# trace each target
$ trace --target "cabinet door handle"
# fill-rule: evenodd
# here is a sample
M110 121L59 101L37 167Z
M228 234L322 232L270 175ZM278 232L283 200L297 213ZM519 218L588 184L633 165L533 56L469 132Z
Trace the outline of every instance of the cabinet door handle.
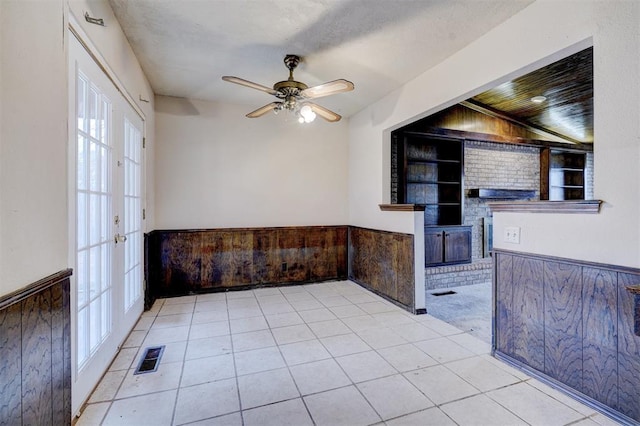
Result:
M444 237L448 237L451 235L448 233L443 234L446 236Z

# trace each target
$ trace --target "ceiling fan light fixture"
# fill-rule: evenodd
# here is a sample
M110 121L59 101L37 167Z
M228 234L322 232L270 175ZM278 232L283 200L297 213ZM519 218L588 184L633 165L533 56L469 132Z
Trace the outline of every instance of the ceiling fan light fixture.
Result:
M304 122L306 123L310 123L314 121L316 117L316 114L309 105L303 105L300 110L300 115Z
M544 96L535 96L531 98L530 101L537 104L540 104L546 101L548 99Z

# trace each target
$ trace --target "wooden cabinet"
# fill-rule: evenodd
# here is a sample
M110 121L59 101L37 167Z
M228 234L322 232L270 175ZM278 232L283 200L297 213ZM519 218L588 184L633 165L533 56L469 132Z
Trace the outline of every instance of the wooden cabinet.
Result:
M463 181L463 145L461 140L438 138L415 132L402 132L394 136L397 150L398 196L398 203L420 204L425 206L425 226L436 225L460 225L462 221Z
M581 200L585 199L585 175L586 157L585 153L577 152L572 152L550 149L544 149L541 153L541 199L547 199L552 201L573 200Z
M433 266L446 264L465 263L471 261L471 226L450 226L446 227L425 227L425 266Z
M435 265L444 263L444 233L442 228L425 228L425 265Z

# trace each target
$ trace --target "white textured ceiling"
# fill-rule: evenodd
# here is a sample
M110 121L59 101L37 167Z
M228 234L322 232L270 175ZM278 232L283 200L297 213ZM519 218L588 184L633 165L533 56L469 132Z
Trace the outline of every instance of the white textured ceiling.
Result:
M528 5L531 0L109 0L114 11L156 94L247 105L247 112L274 100L268 94L221 81L221 75L232 75L269 86L288 77L288 71L282 62L285 54L298 54L304 58L295 73L295 78L311 86L339 78L350 80L355 84L355 91L321 99L317 102L345 116L352 115L451 55Z

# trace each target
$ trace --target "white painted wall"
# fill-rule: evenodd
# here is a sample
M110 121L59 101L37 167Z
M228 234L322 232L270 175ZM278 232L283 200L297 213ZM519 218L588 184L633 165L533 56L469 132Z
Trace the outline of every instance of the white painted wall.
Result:
M83 24L93 43L136 100L139 94L153 102L150 88L105 0L85 1L45 0L34 1L2 0L0 4L0 296L16 290L37 280L68 267L68 243L67 144L68 99L67 82L67 24L70 5L79 16L83 16L85 9L107 18L107 27L93 27ZM146 111L148 144L153 146L153 105L140 103L141 108ZM153 227L152 220L147 222L147 230Z
M389 162L388 131L442 109L514 77L538 68L593 44L594 48L595 168L595 198L603 199L606 203L600 215L496 214L494 219L495 247L635 267L640 267L640 126L640 1L567 1L539 0L459 52L350 119L349 169L349 224L400 231L407 228L396 219L378 211L376 205L389 197ZM502 242L504 226L519 226L522 230L522 243L515 246Z
M37 2L2 0L0 4L0 99L2 106L0 116L0 252L0 296L67 267L67 184L66 153L67 142L66 119L67 94L66 62L63 26L64 4L62 0Z
M301 125L286 113L270 114L258 119L249 119L244 117L251 107L158 96L156 100L156 229L169 229L327 225L347 225L347 161L348 147L346 122L328 123L319 118L311 124Z

